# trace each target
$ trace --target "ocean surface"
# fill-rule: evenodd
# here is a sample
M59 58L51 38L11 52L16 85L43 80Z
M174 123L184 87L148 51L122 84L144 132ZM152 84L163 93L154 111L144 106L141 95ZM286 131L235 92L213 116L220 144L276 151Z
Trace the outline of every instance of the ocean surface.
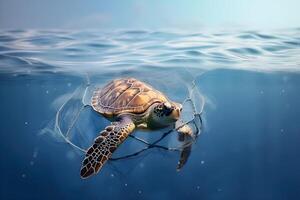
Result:
M0 128L1 138L0 147L1 169L0 199L142 199L204 199L287 200L300 199L300 28L274 31L243 31L239 30L190 32L133 30L103 31L24 30L0 31ZM81 179L79 173L84 154L79 148L86 149L98 134L110 122L91 109L89 105L90 95L94 88L103 86L111 80L122 77L133 77L146 82L164 93L171 99L178 102L183 102L190 97L195 105L195 109L184 105L183 122L192 119L195 113L201 112L201 133L192 146L191 155L181 171L177 172L176 167L179 157L179 152L155 148L148 149L135 156L125 159L109 161L97 175L85 180ZM128 138L114 154L114 158L134 153L145 147L134 138ZM167 130L151 131L138 131L133 134L149 142L160 137ZM160 143L169 148L181 144L176 141L177 135L174 131Z

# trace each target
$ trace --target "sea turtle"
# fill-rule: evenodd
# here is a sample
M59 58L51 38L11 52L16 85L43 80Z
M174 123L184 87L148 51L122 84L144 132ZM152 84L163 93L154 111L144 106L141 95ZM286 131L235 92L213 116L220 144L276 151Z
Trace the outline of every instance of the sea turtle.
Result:
M94 110L113 122L103 130L97 138L95 138L94 143L87 151L83 161L80 174L82 178L86 178L99 172L99 171L110 157L119 145L127 138L129 134L133 132L135 128L152 129L156 129L174 125L179 118L182 110L182 105L168 99L164 94L145 83L134 78L120 78L112 81L101 89L96 89L93 94L91 105Z

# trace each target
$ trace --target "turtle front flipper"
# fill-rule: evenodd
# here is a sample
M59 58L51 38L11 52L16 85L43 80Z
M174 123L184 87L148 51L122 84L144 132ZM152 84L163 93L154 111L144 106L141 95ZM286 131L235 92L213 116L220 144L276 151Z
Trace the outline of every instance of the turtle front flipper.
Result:
M112 155L112 154L116 149L128 136L134 129L135 125L132 120L128 117L123 117L119 121L111 123L111 125L107 126L94 141L94 144L88 149L82 164L81 171L80 173L82 178L87 178L94 174L98 173L101 168Z
M181 150L180 154L180 158L177 165L176 170L179 171L180 171L183 166L185 165L190 155L192 147L192 144L190 144L186 146Z
M195 136L194 131L191 126L190 126L186 124L187 125L185 125L181 127L177 130L178 134L178 140L183 143L182 146L182 148L180 152L180 158L177 165L177 171L180 171L181 169L186 163L190 155L192 147L192 145L195 139Z

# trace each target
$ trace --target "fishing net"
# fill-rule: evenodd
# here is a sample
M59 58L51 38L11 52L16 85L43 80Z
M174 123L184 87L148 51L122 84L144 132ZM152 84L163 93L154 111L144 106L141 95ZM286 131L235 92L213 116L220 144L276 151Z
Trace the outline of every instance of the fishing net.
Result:
M183 108L183 112L180 118L175 125L174 128L158 130L156 134L147 134L136 131L128 136L130 137L124 143L132 143L126 151L117 151L109 160L113 161L135 157L150 149L156 148L167 151L177 151L181 152L181 157L178 164L178 170L182 167L186 161L190 153L192 145L200 134L203 128L202 116L205 100L196 84L194 79L192 83L186 86L187 90L187 97L182 101ZM89 76L86 76L86 81L71 94L63 98L64 101L58 109L56 115L54 123L54 129L50 131L57 136L57 135L65 142L81 154L85 154L87 149L97 135L109 122L109 121L91 109L90 103L91 95L98 84L91 83ZM181 132L187 127L191 133L192 131L192 137L183 136Z

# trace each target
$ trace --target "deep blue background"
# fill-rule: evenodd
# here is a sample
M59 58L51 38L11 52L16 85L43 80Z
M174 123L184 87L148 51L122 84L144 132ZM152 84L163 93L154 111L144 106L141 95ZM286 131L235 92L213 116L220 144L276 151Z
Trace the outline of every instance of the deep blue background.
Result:
M300 126L299 122L300 106L300 95L299 91L300 75L296 73L263 73L235 70L214 70L207 72L196 80L197 84L208 100L203 115L205 123L204 130L193 148L192 154L187 164L181 172L176 172L175 168L178 157L177 153L154 151L141 156L137 159L112 162L105 166L101 173L87 180L80 180L79 173L82 156L76 153L68 144L56 142L53 138L37 134L55 116L55 110L49 106L59 96L72 91L82 83L82 77L60 73L56 74L51 73L34 76L23 76L1 75L0 80L1 113L0 118L1 124L0 128L1 138L0 152L1 162L0 167L1 173L0 199L119 199L265 199L300 199L300 159ZM106 81L99 79L100 83Z

